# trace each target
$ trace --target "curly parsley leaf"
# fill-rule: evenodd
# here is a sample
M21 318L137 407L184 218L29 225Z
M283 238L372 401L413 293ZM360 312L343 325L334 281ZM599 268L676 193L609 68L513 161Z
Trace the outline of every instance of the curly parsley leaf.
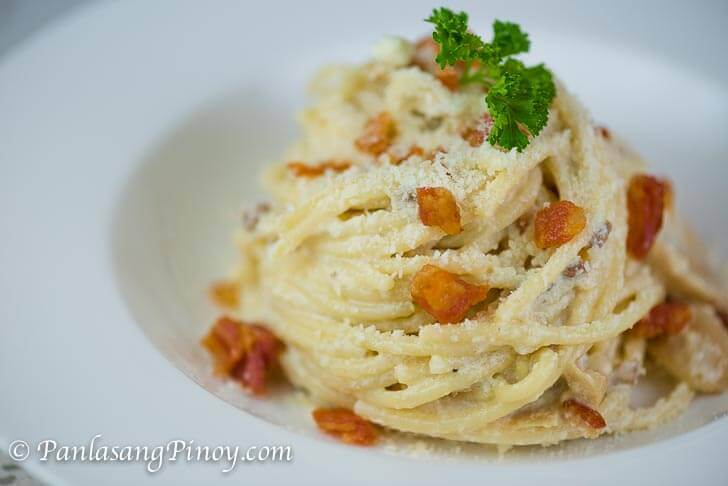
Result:
M473 61L483 48L483 41L477 36L469 32L467 28L468 17L465 12L455 13L446 8L435 9L427 21L434 24L436 28L433 34L433 39L439 44L440 48L436 60L442 69L449 65L453 65L458 61Z
M530 40L517 24L496 20L493 25L493 39L489 44L468 30L468 15L464 12L456 13L446 8L435 9L427 21L435 25L433 38L440 48L436 60L442 69L462 63L463 69L459 84L481 84L487 92L486 102L494 124L488 139L489 143L509 150L515 148L520 152L529 144L530 138L539 134L548 121L548 110L556 91L551 72L542 64L530 67L511 57L530 50Z
M493 25L494 37L492 43L499 51L502 56L508 56L528 52L530 48L530 41L527 34L521 31L520 26L514 23L495 20Z
M555 88L549 71L542 65L527 68L520 61L508 60L502 68L502 75L489 90L485 100L494 123L488 139L489 143L506 148L516 147L521 152L529 143L528 134L538 134L548 121L548 111L550 103L555 95Z

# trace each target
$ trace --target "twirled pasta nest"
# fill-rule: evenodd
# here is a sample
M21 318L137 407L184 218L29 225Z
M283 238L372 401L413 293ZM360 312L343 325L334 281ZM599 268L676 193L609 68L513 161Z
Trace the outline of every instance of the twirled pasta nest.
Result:
M273 200L248 218L236 238L241 259L232 279L236 318L261 323L286 345L280 357L286 376L322 405L349 408L362 418L392 429L448 439L508 445L542 444L654 426L681 413L696 392L719 392L728 386L728 334L720 317L726 308L726 293L702 249L675 212L671 187L664 185L664 224L657 240L641 253L627 237L649 239L649 215L650 186L629 188L645 170L642 160L605 129L595 127L584 109L560 84L547 126L523 152L504 152L483 142L489 128L486 108L478 88L452 90L432 71L415 64L416 47L404 41L392 41L378 58L359 67L338 66L325 69L312 84L317 103L301 115L303 135L281 164L268 171L265 180ZM628 402L649 358L675 376L674 390L648 408L632 409ZM556 211L558 201L569 201L572 207Z

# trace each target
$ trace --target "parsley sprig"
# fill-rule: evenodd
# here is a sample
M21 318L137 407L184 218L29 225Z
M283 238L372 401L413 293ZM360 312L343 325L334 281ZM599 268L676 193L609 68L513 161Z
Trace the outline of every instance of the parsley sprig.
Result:
M487 92L485 99L494 124L488 138L489 144L510 150L515 147L520 153L529 143L530 138L537 135L547 123L549 107L556 93L551 73L543 64L528 67L512 56L529 51L530 40L517 24L496 20L493 25L493 40L488 44L478 36L468 31L468 15L464 12L456 13L446 8L435 9L427 21L435 25L433 38L440 48L436 61L442 69L462 63L463 71L459 81L461 85L481 84Z

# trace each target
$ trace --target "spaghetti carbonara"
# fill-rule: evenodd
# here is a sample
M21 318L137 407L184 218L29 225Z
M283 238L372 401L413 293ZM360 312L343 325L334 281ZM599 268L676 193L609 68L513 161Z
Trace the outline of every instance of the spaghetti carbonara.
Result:
M506 445L542 444L650 427L679 415L697 392L720 392L728 386L728 333L721 318L726 309L726 288L698 242L675 213L672 189L664 183L664 222L645 256L631 256L627 242L631 224L648 224L649 208L635 215L631 205L650 198L638 190L630 202L630 183L648 171L639 157L606 129L596 127L580 103L559 82L547 125L522 152L506 151L483 142L490 125L482 90L475 87L450 88L445 79L415 61L423 46L389 38L377 46L373 60L361 66L334 66L323 69L311 85L315 103L301 114L302 138L288 151L284 163L267 170L264 179L271 196L270 204L246 215L246 226L235 236L241 257L233 278L239 292L238 319L265 324L285 345L279 360L288 379L322 405L342 407L371 422L391 429L453 440ZM629 406L636 383L652 368L667 370L675 379L673 390L645 409Z

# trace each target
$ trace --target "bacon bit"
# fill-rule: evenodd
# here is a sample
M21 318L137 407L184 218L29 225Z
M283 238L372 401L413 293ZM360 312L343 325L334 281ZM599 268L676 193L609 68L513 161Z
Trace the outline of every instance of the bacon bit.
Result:
M544 249L556 247L560 246L568 242L583 230L586 225L586 217L582 208L567 200L552 203L537 212L534 223L535 227L534 238L537 247Z
M261 326L254 326L253 331L254 343L247 356L245 362L239 362L232 371L231 375L234 379L248 388L256 395L263 395L266 391L266 380L270 370L278 366L278 356L281 344L275 336L266 329Z
M426 226L436 226L441 228L446 234L451 235L460 233L462 229L459 210L455 198L448 189L440 187L423 187L416 189L416 193L419 217L422 223Z
M241 221L243 226L247 231L251 231L255 230L259 221L261 215L271 210L271 205L266 202L261 202L254 206L243 211Z
M448 67L444 69L439 69L439 66L435 74L438 79L445 87L451 91L456 91L459 86L459 81L461 74L458 70L453 67Z
M643 174L633 176L629 184L627 195L628 215L628 225L627 248L631 256L636 259L644 259L655 241L663 223L663 212L665 204L665 186L664 182L652 176Z
M410 157L415 155L420 156L424 156L425 152L424 151L421 147L417 145L413 145L409 149L407 157Z
M463 131L461 135L464 140L467 141L470 146L475 148L481 146L486 139L486 135L485 131L476 129L471 127Z
M337 438L343 442L348 444L362 446L369 446L373 445L377 442L379 433L375 425L359 416L347 409L341 408L320 408L313 411L312 415L319 428L324 432Z
M424 36L415 43L415 47L412 58L412 64L428 72L432 72L437 65L435 58L439 52L439 46L431 36Z
M477 123L476 127L468 127L461 133L461 137L472 147L480 147L489 135L493 125L493 120L489 113L485 112L483 116Z
M215 373L221 375L228 375L237 362L242 359L252 343L249 339L251 335L242 332L241 322L232 319L228 317L221 317L215 323L207 335L202 339L201 343L213 356L215 363Z
M240 289L237 282L226 281L214 282L210 289L210 295L213 301L219 306L223 308L234 309L238 307L239 303L239 293Z
M567 399L562 404L567 414L579 417L584 422L592 428L599 429L606 427L606 422L602 415L596 410L581 402L575 399Z
M397 128L394 120L388 112L382 112L369 120L366 124L362 135L356 139L355 144L358 149L371 155L378 156L386 151L391 144L397 133Z
M632 328L632 332L636 335L647 339L656 337L663 334L670 335L679 334L688 324L692 318L692 312L690 308L687 304L676 302L664 302L653 307L648 314L643 318Z
M461 322L470 308L485 299L490 288L486 285L477 285L468 283L456 275L431 264L425 264L413 278L410 288L411 295L414 302L443 324Z
M323 175L326 171L330 170L336 173L342 172L348 169L351 165L351 161L342 161L328 160L315 165L311 165L301 162L292 162L287 164L288 169L291 170L296 177L315 178Z
M401 154L403 153L398 154L392 151L389 152L391 164L397 166L409 158L416 155L422 157L425 155L424 149L417 145L412 145L405 154Z
M462 73L462 66L452 67L441 69L435 60L435 58L439 52L439 45L429 36L421 38L416 44L412 59L412 64L433 75L450 91L456 91L459 86L459 80Z
M202 346L206 348L212 355L215 363L215 373L222 376L228 376L232 378L256 395L263 395L266 391L266 379L271 371L278 367L278 355L282 347L280 341L269 331L261 325L247 323L224 316L218 319L208 333L201 341Z
M607 140L611 140L611 134L608 128L603 126L598 126L596 127L595 128L596 132L602 137Z

